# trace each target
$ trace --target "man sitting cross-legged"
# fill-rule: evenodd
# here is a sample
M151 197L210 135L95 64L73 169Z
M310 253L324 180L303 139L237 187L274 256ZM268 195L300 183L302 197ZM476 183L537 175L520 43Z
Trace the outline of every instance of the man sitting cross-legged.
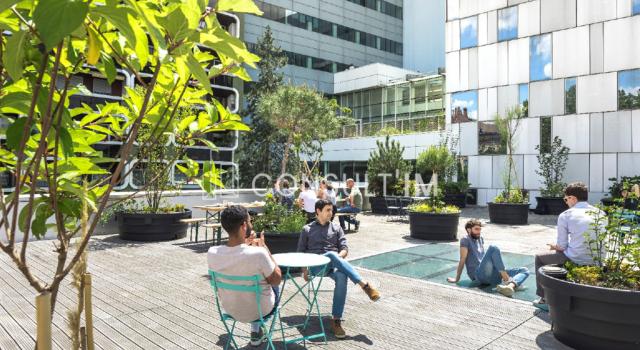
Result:
M460 279L463 267L466 265L467 273L471 280L477 281L483 284L495 285L498 292L509 297L513 296L515 289L523 283L529 275L528 269L524 267L505 269L500 250L495 246L491 244L485 252L483 239L481 236L481 222L475 219L471 219L465 224L465 228L467 235L460 240L460 259L455 278L447 277L447 281L451 283L457 283Z
M335 336L340 339L346 336L341 324L347 292L347 279L360 286L372 301L377 301L380 297L380 293L367 282L363 281L360 275L345 259L348 253L348 249L344 232L339 225L331 222L333 205L329 200L318 200L315 205L316 217L315 221L305 226L300 236L297 248L298 252L321 254L330 258L331 261L327 267L327 276L335 280L335 286L333 299L331 328ZM314 275L320 273L321 268L312 268L310 272ZM305 271L304 276L307 281L309 271Z
M262 291L260 298L261 310L264 315L263 319L267 318L276 310L279 300L279 285L282 279L281 270L277 265L264 241L264 234L257 240L252 229L251 218L247 210L243 206L235 205L224 209L221 214L220 221L222 226L229 236L228 245L211 247L208 252L208 266L210 270L222 274L234 276L249 276L260 275L265 278L260 282ZM264 329L260 328L258 308L254 294L224 289L219 289L219 298L226 313L231 315L238 322L251 322L251 346L259 346L264 339Z

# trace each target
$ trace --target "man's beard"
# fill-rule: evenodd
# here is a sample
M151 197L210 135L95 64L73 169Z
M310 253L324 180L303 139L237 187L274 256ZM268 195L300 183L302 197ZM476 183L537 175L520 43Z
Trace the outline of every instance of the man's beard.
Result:
M480 238L481 234L478 234L476 235L472 233L470 233L470 235L473 239L477 239L476 240Z

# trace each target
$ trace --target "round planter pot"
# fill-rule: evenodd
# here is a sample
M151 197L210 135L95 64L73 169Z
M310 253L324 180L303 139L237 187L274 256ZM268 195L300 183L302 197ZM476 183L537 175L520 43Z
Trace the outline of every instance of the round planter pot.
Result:
M265 241L269 249L272 254L297 252L297 246L300 235L300 233L283 233L265 232Z
M498 224L521 225L526 225L528 222L528 218L529 204L494 203L490 202L488 204L489 210L490 222Z
M375 197L369 197L369 201L371 208L372 213L377 214L387 214L387 207L385 199L385 197L381 196L377 196Z
M184 212L176 213L159 213L155 214L149 213L119 213L115 216L118 223L119 237L125 240L142 241L157 241L178 239L186 236L188 225L179 221L182 219L192 218L192 211L186 208Z
M453 241L457 239L457 233L460 213L450 214L443 214L429 213L413 212L409 211L410 232L410 236L417 239L430 240Z
M444 194L444 200L445 204L449 205L453 205L459 208L465 208L466 206L466 193L462 193L458 194Z
M552 323L553 334L561 342L576 349L640 350L640 292L612 289L578 284L551 277L539 270L538 277L545 293L545 298L549 306Z
M564 201L563 197L535 197L537 202L537 206L535 210L535 214L546 215L558 215L569 208Z

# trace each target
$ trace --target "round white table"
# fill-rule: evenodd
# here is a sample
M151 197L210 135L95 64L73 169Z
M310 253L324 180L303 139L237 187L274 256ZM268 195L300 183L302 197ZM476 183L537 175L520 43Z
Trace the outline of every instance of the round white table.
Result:
M285 301L280 303L281 309L292 300L292 298L299 294L303 296L307 302L308 306L304 323L284 327L280 319L284 346L286 350L287 344L303 341L306 348L306 340L323 337L326 345L327 339L317 299L317 295L328 265L331 259L323 255L304 253L281 253L279 254L274 254L273 257L278 266L285 270L281 291L281 295L284 295L284 291L288 280L296 287L293 293ZM284 329L301 327L305 331L314 311L320 324L321 332L316 334L306 335L293 339L285 339ZM290 268L311 268L313 267L320 268L319 273L310 276L309 280L302 284L299 284L290 273ZM304 292L308 286L308 293ZM313 281L317 279L317 283Z

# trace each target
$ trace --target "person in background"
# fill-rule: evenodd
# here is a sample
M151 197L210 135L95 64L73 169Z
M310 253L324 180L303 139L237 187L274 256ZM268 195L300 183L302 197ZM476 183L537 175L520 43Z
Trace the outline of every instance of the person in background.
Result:
M307 217L307 223L312 223L315 219L315 204L317 200L317 195L316 191L312 190L310 182L306 179L303 183L303 187L300 193L298 198L298 202L299 206L303 209Z
M451 283L457 283L460 279L462 271L465 266L468 275L471 280L480 282L481 284L496 285L496 289L499 293L508 297L512 297L517 287L521 285L529 276L529 270L525 267L506 269L502 259L501 253L498 247L491 245L485 251L483 238L481 236L482 223L476 219L471 219L465 224L465 228L467 235L460 240L460 258L457 269L455 278L447 277L447 281Z
M349 177L346 182L347 189L349 192L349 196L346 198L345 205L337 210L338 213L360 213L362 208L362 195L360 191L356 185L355 187L355 181ZM343 230L346 230L345 221L349 222L355 225L356 232L359 229L360 221L356 220L355 218L351 217L340 216L339 219L340 225Z
M274 196L277 198L279 203L285 206L289 209L293 208L294 200L294 191L290 188L288 180L284 179L276 182L274 189Z

